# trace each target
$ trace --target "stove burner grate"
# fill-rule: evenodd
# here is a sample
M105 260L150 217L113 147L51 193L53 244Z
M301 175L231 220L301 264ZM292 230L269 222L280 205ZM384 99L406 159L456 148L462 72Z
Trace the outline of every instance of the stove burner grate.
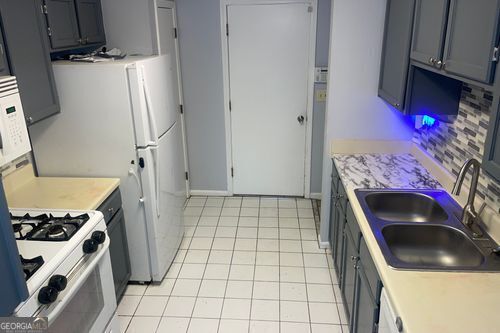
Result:
M20 258L26 282L30 277L32 277L37 270L44 264L43 256L39 256L31 259L27 259L23 258L20 254Z
M24 240L49 241L68 241L90 218L88 214L84 214L77 216L72 216L67 214L63 217L53 217L55 216L45 214L33 217L27 214L22 217L10 216L13 223L13 230L17 240Z

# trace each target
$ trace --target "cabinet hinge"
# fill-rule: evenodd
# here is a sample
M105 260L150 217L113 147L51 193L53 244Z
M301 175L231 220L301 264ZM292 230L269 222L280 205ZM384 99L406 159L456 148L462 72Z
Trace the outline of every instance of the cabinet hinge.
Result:
M174 28L174 38L177 39L178 35L177 28Z
M234 169L235 168L231 167L231 177L234 177Z
M48 14L48 9L46 4L43 4L41 7L43 15L44 14Z
M229 26L230 25L226 24L226 36L229 36Z
M185 179L188 180L189 180L188 172L185 172Z
M182 103L181 105L180 103L179 108L180 114L183 114L184 112Z
M493 51L492 61L494 62L498 62L499 60L499 47L495 47Z
M229 111L232 111L232 103L230 99L229 104Z
M308 6L308 12L311 13L313 12L313 6Z
M52 36L51 28L49 27L47 27L48 35L48 36Z

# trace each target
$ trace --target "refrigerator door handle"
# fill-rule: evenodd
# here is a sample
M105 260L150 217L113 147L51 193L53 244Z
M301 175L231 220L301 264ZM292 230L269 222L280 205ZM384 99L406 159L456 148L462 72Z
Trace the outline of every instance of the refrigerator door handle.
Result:
M151 147L151 152L153 153L155 178L155 185L156 211L158 218L160 215L159 203L160 199L160 164L159 151L158 147Z
M140 196L139 201L140 203L144 203L144 198L143 194L142 187L139 177L135 171L131 166L128 171L128 174L133 177L136 181L139 189L140 191Z
M158 144L158 132L157 127L156 120L153 113L152 107L152 102L150 92L147 83L146 72L145 74L144 66L141 67L142 81L142 85L145 97L146 103L146 107L148 118L148 120L153 137L148 144L157 146Z

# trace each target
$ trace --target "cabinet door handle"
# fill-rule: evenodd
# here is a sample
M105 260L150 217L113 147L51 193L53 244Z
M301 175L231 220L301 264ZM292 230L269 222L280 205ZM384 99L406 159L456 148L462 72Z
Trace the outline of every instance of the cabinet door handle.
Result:
M440 69L443 67L444 63L440 60L436 62L437 67Z
M434 65L436 63L436 59L434 57L430 57L429 59L429 63L432 65Z

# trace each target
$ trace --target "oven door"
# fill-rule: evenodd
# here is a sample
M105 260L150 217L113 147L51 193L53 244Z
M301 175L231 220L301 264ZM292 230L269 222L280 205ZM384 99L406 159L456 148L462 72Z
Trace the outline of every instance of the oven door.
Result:
M109 252L109 239L103 244L105 246L98 255L78 269L68 280L68 284L63 294L60 295L60 300L55 307L49 307L38 315L48 317L49 325L49 332L104 332L108 323L112 318L116 309L116 303L110 257Z

